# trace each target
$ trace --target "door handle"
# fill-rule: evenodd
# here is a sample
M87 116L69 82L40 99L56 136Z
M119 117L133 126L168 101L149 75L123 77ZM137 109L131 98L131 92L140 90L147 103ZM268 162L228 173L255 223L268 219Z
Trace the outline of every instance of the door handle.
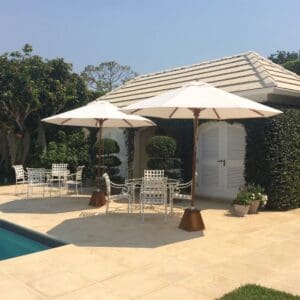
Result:
M226 160L217 160L218 163L222 163L224 167L226 164Z

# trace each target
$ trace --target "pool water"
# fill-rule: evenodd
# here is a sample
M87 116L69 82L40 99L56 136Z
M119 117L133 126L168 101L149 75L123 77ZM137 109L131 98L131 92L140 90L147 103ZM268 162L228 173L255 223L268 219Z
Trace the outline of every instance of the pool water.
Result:
M49 249L49 247L38 242L30 239L18 234L2 228L0 228L0 260L23 255L26 254L32 253L44 250Z
M48 249L65 245L65 243L54 239L48 236L19 226L2 220L0 220L0 260L2 260L27 254L43 251Z

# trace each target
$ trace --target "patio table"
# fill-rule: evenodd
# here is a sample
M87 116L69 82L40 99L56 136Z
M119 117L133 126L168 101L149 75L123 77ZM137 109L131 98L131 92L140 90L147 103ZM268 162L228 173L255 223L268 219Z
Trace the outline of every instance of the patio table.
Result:
M134 202L135 203L136 203L136 199L135 194L136 196L136 190L140 188L142 184L143 178L136 178L134 179L129 179L124 181L126 185L129 189L131 197L129 199L130 212L132 212ZM166 182L168 193L168 201L171 214L173 211L173 197L174 191L176 187L179 183L179 180L175 179L167 178L167 184Z
M52 169L45 169L45 173L44 171L45 177L47 182L51 185L53 184L53 180L55 177L55 181L58 183L59 191L59 192L61 196L61 191L66 185L66 181L67 181L70 174L70 170L56 171L55 170L55 174L53 177L53 173Z

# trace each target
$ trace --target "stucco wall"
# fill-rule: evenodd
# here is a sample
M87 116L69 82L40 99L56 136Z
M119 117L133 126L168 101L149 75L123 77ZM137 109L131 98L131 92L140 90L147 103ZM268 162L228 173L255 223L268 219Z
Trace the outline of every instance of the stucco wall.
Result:
M120 169L120 176L127 178L128 171L127 154L127 149L125 140L124 129L114 128L105 128L104 131L104 137L113 139L117 141L119 145L120 149L120 154L119 152L118 156L122 163L119 167Z

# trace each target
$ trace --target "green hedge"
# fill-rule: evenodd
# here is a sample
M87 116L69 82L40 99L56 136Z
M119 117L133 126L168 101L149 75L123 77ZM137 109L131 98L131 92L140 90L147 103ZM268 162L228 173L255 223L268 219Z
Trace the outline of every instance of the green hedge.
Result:
M300 207L300 110L295 108L286 108L275 106L285 112L284 114L268 119L250 120L244 123L247 133L246 143L245 174L245 179L247 183L252 183L259 184L264 187L269 197L267 208L281 210L286 210Z

